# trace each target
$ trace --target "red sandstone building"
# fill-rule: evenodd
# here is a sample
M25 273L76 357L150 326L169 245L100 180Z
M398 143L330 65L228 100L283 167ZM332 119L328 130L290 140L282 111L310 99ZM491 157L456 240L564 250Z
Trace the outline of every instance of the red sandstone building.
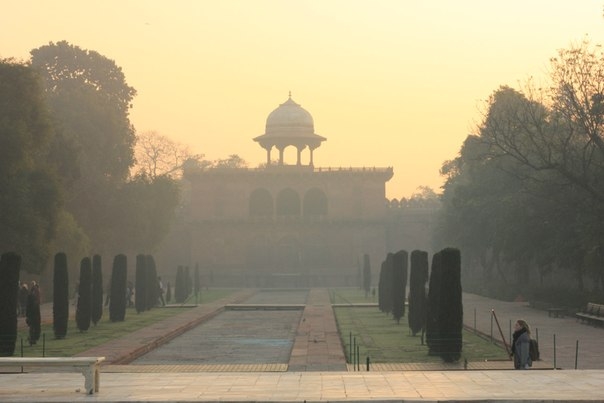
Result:
M385 196L385 184L393 175L393 168L323 168L314 166L313 153L327 139L315 133L313 118L306 110L292 100L291 97L271 113L266 120L266 132L254 139L267 153L266 166L253 169L224 168L206 169L191 167L185 170L184 177L191 185L189 207L184 217L184 226L179 247L181 256L186 256L184 264L192 267L198 265L206 283L217 286L296 287L323 285L357 285L363 253L370 254L373 274L375 278L386 253L401 248L401 234L392 220L391 207ZM291 146L297 150L295 162L288 164L284 160L284 150ZM272 160L272 152L278 152L278 163Z

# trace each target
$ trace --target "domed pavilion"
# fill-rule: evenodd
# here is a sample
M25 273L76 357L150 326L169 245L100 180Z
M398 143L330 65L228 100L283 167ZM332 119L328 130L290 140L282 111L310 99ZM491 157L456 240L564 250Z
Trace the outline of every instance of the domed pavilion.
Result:
M296 165L302 165L301 160L301 153L307 146L310 151L310 159L309 166L313 166L313 153L315 149L319 147L326 138L314 133L314 122L311 114L291 99L291 92L288 100L270 113L266 121L266 130L264 134L255 138L254 141L258 142L267 152L267 165L271 165L271 151L274 146L279 152L279 165L284 165L283 157L285 148L292 146L297 149L297 160Z
M170 244L164 247L161 265L198 266L205 285L211 286L293 287L326 286L356 286L364 253L370 255L374 276L379 272L379 265L390 249L388 237L388 205L385 195L385 184L393 175L393 168L359 167L314 167L313 153L327 138L315 133L314 120L310 113L293 100L291 95L267 116L264 134L253 138L266 152L266 165L256 168L217 168L213 169L190 167L184 170L184 178L190 185L188 205L183 217L183 223L172 235ZM284 149L292 146L298 151L295 164L284 164ZM274 148L279 154L278 163L272 162L271 155ZM303 153L307 150L310 157L303 163Z

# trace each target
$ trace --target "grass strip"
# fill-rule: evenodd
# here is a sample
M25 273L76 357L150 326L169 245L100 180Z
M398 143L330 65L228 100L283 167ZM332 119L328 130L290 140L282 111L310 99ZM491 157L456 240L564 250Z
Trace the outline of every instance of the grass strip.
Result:
M17 343L14 356L21 356L23 350L23 357L39 357L43 356L64 357L70 357L111 340L119 338L160 321L191 309L190 307L180 307L176 304L169 307L157 307L139 314L134 307L127 308L125 321L119 322L110 322L108 309L104 308L103 316L96 326L92 325L86 332L79 332L74 318L69 320L67 336L63 339L55 339L52 324L42 324L42 333L45 337L40 339L37 344L30 346L28 342L28 328L20 329L17 336ZM208 303L232 294L235 290L229 289L209 289L202 292L200 304ZM195 304L195 296L191 296L184 304ZM75 307L70 305L70 311L75 311ZM23 348L20 347L23 342Z
M346 351L347 360L351 362L351 344L353 353L358 345L359 351L359 357L362 363L369 357L372 363L418 363L441 362L441 357L428 355L428 347L422 343L420 335L412 336L408 325L407 316L403 317L398 325L392 316L379 311L377 307L352 307L339 307L334 309L339 331ZM506 352L499 346L470 331L464 329L462 335L462 361L466 359L471 362L481 361L508 360ZM332 303L343 304L366 303L371 301L365 298L363 291L358 289L337 289L330 290Z

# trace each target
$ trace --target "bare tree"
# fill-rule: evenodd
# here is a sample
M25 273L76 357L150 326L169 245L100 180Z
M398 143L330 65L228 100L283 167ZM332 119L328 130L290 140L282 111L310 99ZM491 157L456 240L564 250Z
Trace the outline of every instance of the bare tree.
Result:
M162 176L168 176L174 179L181 177L183 165L189 160L195 160L202 161L204 154L192 154L187 146L181 144L174 141L169 138L154 131L148 131L137 137L135 152L136 158L136 164L134 168L133 176L140 175L144 175L153 179Z

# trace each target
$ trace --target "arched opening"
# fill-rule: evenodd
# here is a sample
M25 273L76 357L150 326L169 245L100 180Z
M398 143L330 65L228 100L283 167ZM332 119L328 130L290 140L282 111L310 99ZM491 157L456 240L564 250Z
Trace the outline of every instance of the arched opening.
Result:
M324 192L317 188L312 188L306 192L304 197L303 208L303 216L323 216L327 215L328 208L327 203L327 198Z
M250 194L249 205L249 215L253 217L273 217L273 200L271 195L268 190L261 188L260 189L256 189Z
M300 216L300 197L294 190L290 188L286 188L279 192L277 196L276 203L276 214L279 216Z

